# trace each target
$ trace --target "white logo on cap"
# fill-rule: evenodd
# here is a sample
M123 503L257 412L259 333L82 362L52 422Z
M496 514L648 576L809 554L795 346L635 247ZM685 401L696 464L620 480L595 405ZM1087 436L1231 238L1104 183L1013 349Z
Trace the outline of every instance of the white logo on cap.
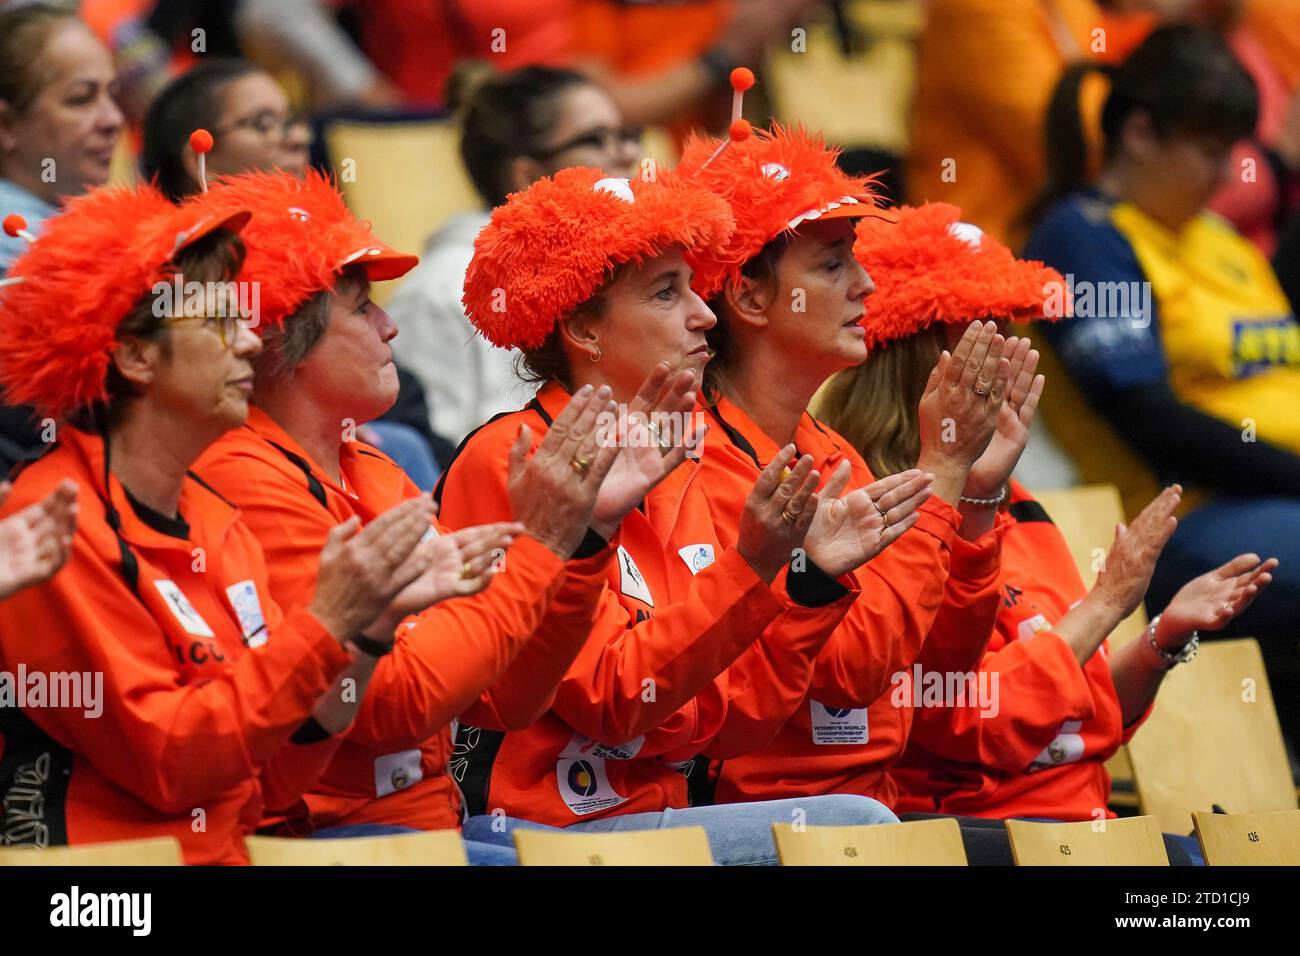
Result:
M627 202L634 203L635 197L631 189L629 180L625 178L610 177L599 180L593 186L593 191L603 191Z
M950 234L974 248L979 248L982 243L983 232L979 227L969 223L959 222L951 225L949 229Z
M778 163L767 163L762 166L761 170L765 176L778 182L785 180L790 177L790 170L785 166Z

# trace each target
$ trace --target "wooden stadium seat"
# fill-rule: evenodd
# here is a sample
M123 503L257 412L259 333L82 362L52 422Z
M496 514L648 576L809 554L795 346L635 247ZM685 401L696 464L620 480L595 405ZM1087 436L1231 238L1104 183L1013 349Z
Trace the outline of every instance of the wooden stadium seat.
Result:
M481 209L483 204L463 166L459 150L460 130L450 119L423 117L411 118L334 118L323 123L321 133L331 166L352 212L373 224L376 235L400 251L421 254L429 236L454 214ZM670 135L660 127L647 128L643 144L647 156L666 166L675 165L679 153ZM381 304L387 301L400 285L401 279L377 285L374 298Z
M145 839L75 846L59 846L46 848L14 847L0 848L0 867L25 866L183 866L180 843L170 836Z
M1229 814L1248 814L1297 809L1297 801L1284 744L1259 646L1254 639L1204 641L1194 662L1174 668L1164 680L1153 712L1128 746L1142 812L1156 815L1165 831L1186 834L1191 813L1212 810L1216 804Z
M1252 814L1220 814L1198 811L1193 814L1194 827L1208 866L1300 866L1300 809L1277 812Z
M513 832L521 866L712 866L713 861L705 830L699 826L635 832L599 833L562 832L522 829Z
M459 159L459 131L449 120L427 118L385 119L337 118L324 123L322 134L332 168L351 210L361 219L370 220L377 235L397 250L420 254L428 237L452 214L479 209L482 204ZM384 283L376 288L375 301L384 302L396 289L398 283Z
M897 155L906 154L911 107L916 83L916 44L924 16L920 0L852 0L844 6L848 21L865 42L863 48L846 57L829 15L808 18L805 48L802 52L793 51L793 36L772 46L766 78L777 118L786 123L798 122L812 130L822 130L829 142L849 147L872 147Z
M1053 823L1006 820L1014 861L1019 866L1168 866L1168 860L1159 823L1153 815L1115 819L1066 823Z
M253 865L260 866L467 866L467 860L463 842L456 830L438 830L412 834L332 839L297 839L253 836L245 840Z
M1125 520L1118 490L1113 485L1086 485L1073 488L1039 492L1029 490L1041 504L1064 537L1086 587L1092 589L1100 567L1098 560L1103 559L1113 543L1116 524ZM1109 637L1112 650L1122 646L1143 633L1148 623L1144 608L1140 607L1120 624Z
M937 819L903 823L837 827L807 826L797 830L790 824L773 824L773 833L782 866L966 866L967 860L958 823L953 819Z

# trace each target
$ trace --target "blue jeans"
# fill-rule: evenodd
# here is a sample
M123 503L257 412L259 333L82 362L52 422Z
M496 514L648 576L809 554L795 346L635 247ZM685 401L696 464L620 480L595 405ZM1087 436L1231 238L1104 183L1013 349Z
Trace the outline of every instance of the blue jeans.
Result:
M512 831L516 829L567 830L598 833L637 831L675 827L698 826L705 829L715 863L725 866L774 866L779 862L771 828L772 823L800 823L816 826L842 826L899 822L896 816L884 805L868 797L848 794L832 794L823 796L707 806L608 816L559 828L511 817L484 815L470 818L463 827L466 841L513 845Z
M517 866L518 859L512 845L505 845L499 842L491 843L482 843L465 839L464 843L469 866ZM418 829L398 825L376 824L357 824L333 827L314 832L308 837L327 839L382 836L424 832Z
M377 447L403 469L417 487L426 492L433 490L440 475L441 469L428 443L419 432L407 425L385 420L376 420L368 423L365 428L372 430L378 438Z

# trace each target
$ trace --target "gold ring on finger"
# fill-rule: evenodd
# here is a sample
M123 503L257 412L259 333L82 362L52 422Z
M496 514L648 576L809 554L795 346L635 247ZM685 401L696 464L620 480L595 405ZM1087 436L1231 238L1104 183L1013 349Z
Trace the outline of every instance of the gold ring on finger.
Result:
M781 517L787 522L793 524L797 522L799 518L799 514L790 512L788 507L782 510Z
M990 392L990 387L978 382L972 387L974 393L983 397L987 397Z
M470 562L467 561L463 563L460 575L461 579L468 579L473 577L473 570Z
M570 462L570 467L578 474L580 478L585 478L592 464L592 460L578 456L575 456Z

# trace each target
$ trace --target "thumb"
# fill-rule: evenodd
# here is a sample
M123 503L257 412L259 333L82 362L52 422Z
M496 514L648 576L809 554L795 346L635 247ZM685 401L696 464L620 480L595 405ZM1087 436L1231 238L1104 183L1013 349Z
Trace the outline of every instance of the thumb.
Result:
M847 486L851 473L851 464L847 460L840 463L832 474L830 479L819 494L828 500L840 497Z

